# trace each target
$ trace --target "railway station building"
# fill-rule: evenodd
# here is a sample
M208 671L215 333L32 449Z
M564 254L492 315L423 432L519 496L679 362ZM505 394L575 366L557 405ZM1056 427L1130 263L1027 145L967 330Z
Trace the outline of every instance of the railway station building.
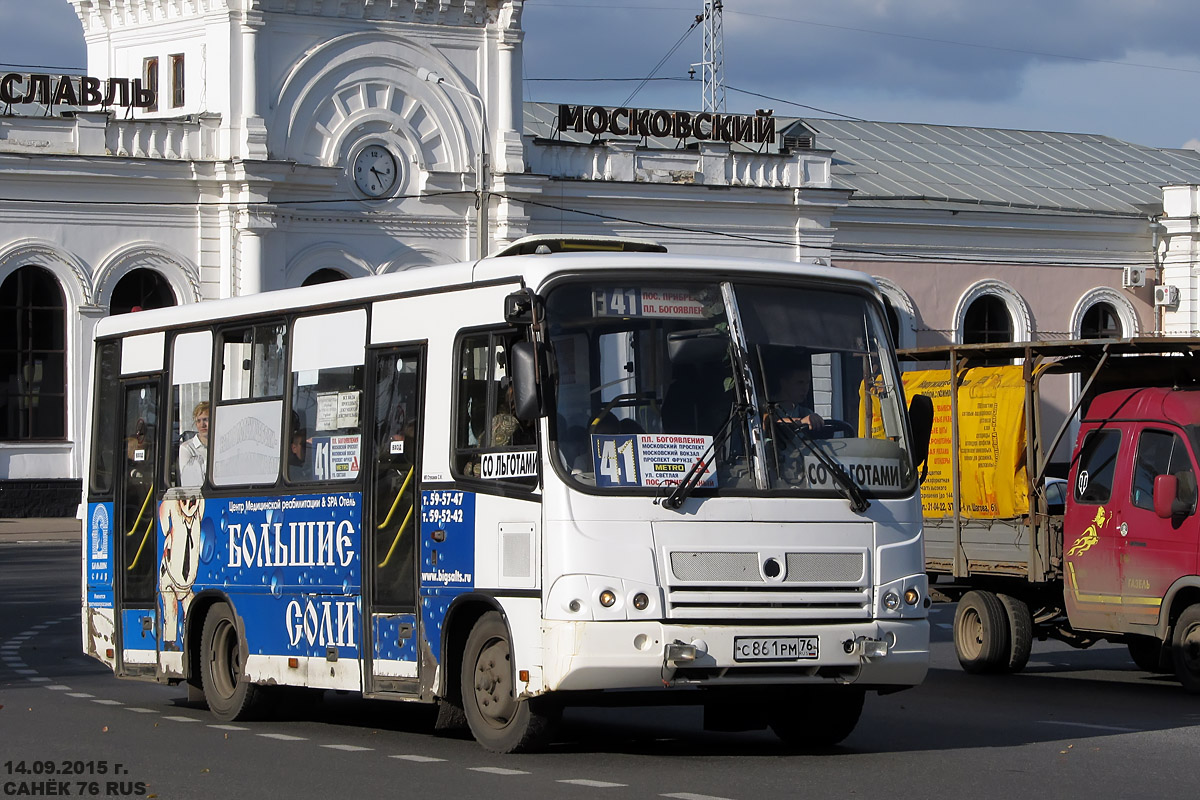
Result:
M1101 135L780 117L767 110L748 115L523 101L523 0L60 0L75 7L88 45L86 75L0 74L0 304L6 332L0 343L0 517L74 515L88 431L86 411L92 329L103 316L473 259L531 234L617 235L656 239L671 251L816 261L875 275L888 305L899 347L951 342L1195 333L1200 331L1200 152L1145 147Z

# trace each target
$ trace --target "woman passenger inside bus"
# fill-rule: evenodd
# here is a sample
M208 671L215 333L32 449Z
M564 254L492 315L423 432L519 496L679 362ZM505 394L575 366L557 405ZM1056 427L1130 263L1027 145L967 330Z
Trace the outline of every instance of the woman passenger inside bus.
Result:
M208 401L201 401L193 408L193 420L195 435L180 444L178 456L180 486L197 487L204 484L207 461L207 449L209 436L210 406Z

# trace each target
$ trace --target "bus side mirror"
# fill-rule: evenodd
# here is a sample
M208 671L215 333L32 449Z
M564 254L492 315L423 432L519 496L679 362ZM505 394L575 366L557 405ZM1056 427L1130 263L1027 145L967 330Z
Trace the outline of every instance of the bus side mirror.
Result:
M910 399L909 416L914 440L912 445L914 466L919 466L925 463L928 459L934 416L934 405L932 399L926 395L917 394Z
M532 324L536 318L542 317L541 299L530 289L523 289L507 295L504 300L504 318L507 323L517 325L525 325Z
M548 411L547 393L550 386L548 363L548 349L544 343L523 341L512 344L510 351L510 368L513 380L514 402L514 412L517 418L524 422L530 422L546 415Z

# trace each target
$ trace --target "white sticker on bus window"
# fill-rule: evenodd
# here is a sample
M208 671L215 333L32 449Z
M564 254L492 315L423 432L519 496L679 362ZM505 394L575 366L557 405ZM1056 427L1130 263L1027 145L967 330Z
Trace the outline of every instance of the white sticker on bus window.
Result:
M295 384L298 386L309 386L318 384L320 371L318 370L304 370L296 373L296 379Z
M360 396L360 391L344 391L337 394L337 423L336 427L341 428L358 427Z
M135 449L133 455L133 460L136 462L141 462L145 461L146 455L146 451L143 449Z
M592 439L592 454L597 486L604 487L640 486L645 487L670 486L680 484L713 443L713 437L705 435L655 434L623 434L605 435L593 434ZM717 483L714 461L710 459L705 465L699 487L716 489Z
M352 480L357 478L360 470L361 439L359 435L314 437L311 442L313 465L313 477L317 480Z
M480 477L484 479L494 480L537 476L538 454L536 450L515 452L487 453L481 454Z
M317 394L317 412L315 426L318 431L335 429L337 427L338 393L334 392Z
M870 490L889 490L901 488L904 484L904 476L898 459L875 458L840 458L839 462L846 473L859 487ZM806 459L804 466L805 479L810 487L819 488L835 488L837 483L824 464L815 459Z
M390 454L395 455L403 455L405 451L405 441L401 439L402 440L394 440L390 442Z

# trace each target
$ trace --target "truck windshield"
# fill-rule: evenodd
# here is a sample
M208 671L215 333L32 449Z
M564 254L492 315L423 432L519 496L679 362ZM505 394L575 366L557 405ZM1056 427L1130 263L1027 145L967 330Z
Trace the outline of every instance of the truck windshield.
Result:
M573 282L555 287L547 294L546 315L557 368L554 450L560 469L579 485L606 491L652 490L664 495L682 481L702 456L705 468L694 478L696 493L715 490L740 494L770 491L825 496L846 496L846 478L868 496L900 495L913 490L913 474L896 369L877 305L864 291L792 284L641 282Z

